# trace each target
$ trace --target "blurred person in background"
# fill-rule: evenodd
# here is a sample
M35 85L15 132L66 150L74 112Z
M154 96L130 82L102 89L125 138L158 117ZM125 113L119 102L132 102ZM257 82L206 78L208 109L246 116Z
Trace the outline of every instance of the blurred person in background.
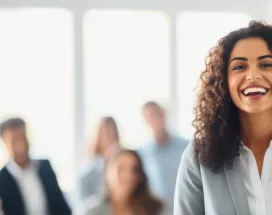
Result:
M109 116L105 116L99 121L97 129L94 140L89 146L89 153L91 161L90 165L87 170L83 175L80 180L80 194L82 200L86 200L94 198L98 198L104 195L104 168L105 162L112 153L116 151L120 148L120 142L118 129L115 119Z
M170 213L172 214L173 209L173 205L175 186L176 179L181 156L187 145L188 141L178 136L171 133L167 130L165 113L162 107L158 103L151 101L146 103L143 107L143 115L146 122L153 134L153 138L146 143L139 151L144 163L145 169L149 179L151 187L153 192L161 198L167 202Z
M26 130L26 122L20 118L12 118L2 122L0 129L0 133L3 140L9 153L10 158L8 162L0 172L0 197L2 205L2 209L5 215L71 215L71 211L65 200L58 184L56 176L48 160L32 160L29 155L29 145Z
M140 158L136 152L131 150L121 150L108 160L107 165L105 169L105 180L108 191L107 199L106 198L97 204L93 205L90 209L86 210L85 215L155 215L167 215L167 213L163 204L163 203L153 196L150 191L148 185L148 180L145 173L143 169L142 163Z

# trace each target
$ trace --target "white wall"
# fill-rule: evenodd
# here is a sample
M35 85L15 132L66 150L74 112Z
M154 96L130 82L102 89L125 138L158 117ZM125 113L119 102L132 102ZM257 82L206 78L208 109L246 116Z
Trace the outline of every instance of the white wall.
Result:
M266 19L269 24L272 24L272 0L267 0L267 19Z
M113 1L107 0L49 0L2 0L0 3L1 6L15 7L20 6L39 6L60 7L64 7L76 11L89 8L127 8L150 9L157 9L164 10L170 12L176 12L184 10L211 10L234 11L242 11L247 12L257 18L262 16L263 12L263 8L267 0L258 1L256 0L243 0L237 1L233 0L227 1L207 0L203 1L197 0L186 1L176 0L139 0L135 1L131 0L117 0Z

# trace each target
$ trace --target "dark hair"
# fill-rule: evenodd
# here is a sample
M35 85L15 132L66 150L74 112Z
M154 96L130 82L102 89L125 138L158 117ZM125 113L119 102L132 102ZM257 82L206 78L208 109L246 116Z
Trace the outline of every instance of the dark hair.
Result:
M0 135L2 136L5 130L10 129L24 128L26 127L26 124L24 120L20 118L10 118L6 120L1 123L0 128Z
M200 79L201 83L196 104L194 109L195 117L193 124L196 130L194 136L195 155L200 159L200 163L215 168L212 170L221 170L222 166L232 161L235 157L239 155L240 143L240 124L238 114L238 110L231 99L228 87L228 82L227 78L229 58L235 44L240 40L255 37L260 38L265 41L269 49L272 50L272 26L269 25L263 22L251 21L248 27L237 30L230 33L226 36L220 39L217 45L211 49L206 60L206 69L201 74Z
M123 149L115 153L107 162L107 164L105 170L106 172L109 165L108 165L111 161L115 160L118 156L125 153L130 155L134 157L137 161L138 165L138 169L137 169L141 179L141 181L136 188L133 194L132 195L132 199L131 206L135 211L142 210L143 210L145 215L157 215L163 207L163 203L152 195L149 188L148 181L146 174L143 167L142 161L140 157L137 152L133 150ZM109 198L110 200L110 196L109 194Z
M143 106L143 111L147 108L154 107L160 109L161 109L161 107L157 102L153 101L150 101L146 102Z

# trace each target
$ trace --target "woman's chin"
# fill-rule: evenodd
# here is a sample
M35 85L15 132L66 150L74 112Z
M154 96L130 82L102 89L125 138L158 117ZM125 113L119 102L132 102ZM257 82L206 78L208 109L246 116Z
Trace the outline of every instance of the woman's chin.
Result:
M253 115L257 114L261 114L263 113L272 111L272 107L270 108L260 106L262 105L257 106L259 105L251 105L250 107L248 106L240 109L240 111L244 113Z

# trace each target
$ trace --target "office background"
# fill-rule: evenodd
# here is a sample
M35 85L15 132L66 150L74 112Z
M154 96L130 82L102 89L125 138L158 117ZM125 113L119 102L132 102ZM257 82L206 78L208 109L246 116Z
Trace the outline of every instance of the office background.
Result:
M141 108L144 102L151 99L158 101L165 106L169 117L169 127L188 139L192 138L193 130L191 125L192 117L192 109L195 97L194 88L197 84L197 79L205 64L205 56L218 39L231 30L245 26L253 19L262 19L272 23L272 0L230 0L226 1L208 0L140 0L134 1L120 0L0 0L0 115L1 119L11 116L20 116L27 120L32 146L32 155L38 158L49 157L57 173L60 184L64 192L73 193L76 189L78 176L87 164L86 147L98 118L106 114L114 116L119 125L123 143L132 148L137 148L142 144L148 135L141 116ZM7 158L3 144L0 144L0 166L4 164Z

